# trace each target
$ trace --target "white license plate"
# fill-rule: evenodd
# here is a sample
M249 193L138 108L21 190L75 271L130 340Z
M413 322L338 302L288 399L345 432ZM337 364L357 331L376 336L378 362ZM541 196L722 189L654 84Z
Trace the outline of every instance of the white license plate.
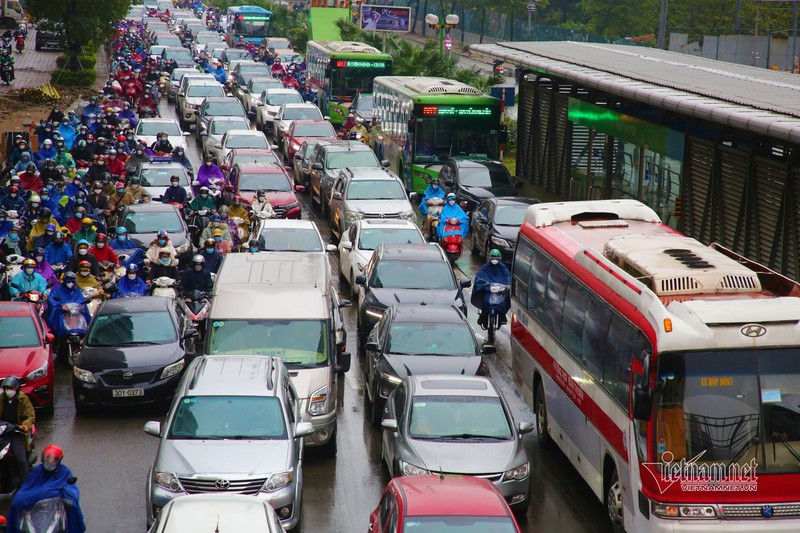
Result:
M129 397L135 397L144 396L144 388L131 388L129 389L117 389L112 391L112 397L116 398Z

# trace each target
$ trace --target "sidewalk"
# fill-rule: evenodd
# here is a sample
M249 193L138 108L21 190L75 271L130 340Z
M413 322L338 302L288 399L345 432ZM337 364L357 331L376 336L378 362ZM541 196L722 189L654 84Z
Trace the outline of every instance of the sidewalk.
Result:
M56 60L63 52L55 51L42 51L38 52L34 50L35 36L35 30L30 30L26 39L26 45L23 53L17 53L15 48L13 54L15 65L15 79L10 85L0 84L0 94L7 94L24 89L36 87L50 83L51 73L57 70Z

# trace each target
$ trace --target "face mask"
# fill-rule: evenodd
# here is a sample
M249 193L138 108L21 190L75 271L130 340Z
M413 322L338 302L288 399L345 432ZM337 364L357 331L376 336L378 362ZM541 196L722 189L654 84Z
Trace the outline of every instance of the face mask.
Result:
M161 141L165 142L166 140L167 142L167 137L161 137Z
M66 288L71 289L75 286L75 283L73 282L66 282L65 285Z
M171 186L173 187L177 187L179 186L179 182L171 182Z
M4 390L4 392L7 398L13 398L16 396L17 392L16 390L11 389L8 389Z
M138 184L132 184L130 185L131 189L136 190L140 187L139 186Z
M164 258L159 258L160 263L165 264L163 265L168 265L170 261L170 258L168 257L162 257Z
M137 276L135 275L137 274L133 273L127 275L128 279L133 280L135 280Z
M76 187L80 187L82 184L83 183L79 180L74 180L73 183Z
M78 198L77 200L76 198L76 203L80 205L80 204L84 203L84 199L80 198Z
M75 218L83 219L83 213L77 212L76 211L75 216L74 214Z
M39 205L38 203L32 203L31 205L32 209L38 209Z
M194 270L199 272L203 270L203 265L194 265Z
M33 268L27 268L25 269L24 269L26 274L29 275L33 275L35 269Z
M496 265L499 264L500 260L496 259L495 259L490 260L490 261L492 265Z
M11 241L18 241L19 239L19 235L17 234L10 234L8 235Z
M99 195L102 194L102 189L95 189L94 192L95 195Z
M17 197L17 194L15 193L10 193L10 195L9 195L12 199Z
M80 270L79 275L83 277L88 277L90 273L89 271L81 271Z
M55 235L54 234L54 232L52 231L45 231L46 235L51 236Z
M44 256L43 255L34 256L37 263L39 263L43 262L44 258Z
M105 243L101 242L97 243L96 244L97 248L103 248L105 245Z
M218 236L213 239L217 242L221 242L222 238L223 237Z
M206 164L206 166L210 167L212 163L213 162L208 161L204 163Z
M49 199L49 195L42 195L41 198L43 202L47 202Z
M200 196L203 198L207 198L208 196L209 195L205 193L201 193Z
M86 248L82 248L78 249L78 254L81 255L87 255L88 253L88 249Z
M251 253L256 253L260 250L256 247L251 247L250 250Z
M124 192L124 188L117 188L116 190L118 194L123 194Z
M160 246L162 246L166 245L166 239L158 239L157 241Z
M205 248L205 252L208 254L210 254L214 253L215 249L213 247L211 248Z
M454 206L456 202L454 201L456 200L452 200L448 201L448 203L450 206Z
M53 472L57 469L58 465L57 463L43 463L43 466L45 470L49 472Z
M433 184L432 187L433 190L437 190L439 189L439 185L435 184Z

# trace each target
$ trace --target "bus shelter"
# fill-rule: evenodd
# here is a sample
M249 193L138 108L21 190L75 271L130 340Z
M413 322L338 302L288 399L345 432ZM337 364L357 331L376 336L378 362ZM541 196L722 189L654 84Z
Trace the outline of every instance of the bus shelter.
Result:
M800 125L800 76L644 47L576 42L518 42L472 45L472 50L516 65L519 96L516 170L518 177L568 200L635 198L649 205L670 225L706 243L717 242L793 278L800 279Z

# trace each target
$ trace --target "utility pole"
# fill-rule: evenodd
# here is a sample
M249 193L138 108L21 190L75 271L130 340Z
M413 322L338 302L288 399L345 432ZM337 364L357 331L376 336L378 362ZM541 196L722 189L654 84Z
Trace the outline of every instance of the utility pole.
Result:
M666 37L667 19L668 0L661 0L661 7L659 21L659 25L657 39L657 48L661 49L665 48Z
M742 0L736 0L735 17L735 29L737 33L741 30L741 16Z

